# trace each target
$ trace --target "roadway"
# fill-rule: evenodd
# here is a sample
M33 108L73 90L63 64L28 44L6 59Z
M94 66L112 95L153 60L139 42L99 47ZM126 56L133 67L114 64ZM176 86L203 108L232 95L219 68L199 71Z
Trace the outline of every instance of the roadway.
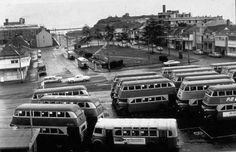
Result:
M138 69L132 68L123 69L122 71L114 71L106 73L101 73L95 72L91 70L83 70L79 69L75 61L69 60L64 57L65 50L61 46L59 49L51 48L42 49L42 58L46 65L48 75L59 75L66 79L67 78L77 74L81 74L88 75L92 77L90 82L77 83L86 85L90 94L99 98L100 98L105 110L105 117L118 117L114 111L111 106L110 91L109 91L112 78L117 74L124 73L132 73L146 71L159 71L160 65L150 66L144 66ZM28 82L15 84L10 83L2 84L0 86L0 128L8 128L11 120L11 117L16 106L21 104L30 102L30 99L33 92L39 85L43 78L38 77L34 74L35 70L35 67L31 67L31 75ZM194 152L203 151L201 152L210 151L234 151L236 148L236 140L233 138L228 139L224 138L221 140L208 140L209 136L206 131L205 133L203 128L198 127L200 126L194 126L191 128L182 128L179 132L180 136L180 140L181 152ZM199 60L193 64L198 64L206 66L212 63L234 61L235 58L226 57L222 58L214 58L203 55L198 55L190 54L190 57ZM177 53L172 50L171 55L176 58ZM183 56L187 55L185 52ZM186 57L184 60L186 61ZM55 86L58 84L54 84Z

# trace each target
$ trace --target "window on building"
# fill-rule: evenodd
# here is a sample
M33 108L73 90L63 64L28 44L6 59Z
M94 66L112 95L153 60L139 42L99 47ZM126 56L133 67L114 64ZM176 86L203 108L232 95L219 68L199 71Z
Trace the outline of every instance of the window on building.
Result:
M11 60L11 64L19 63L18 62L18 60Z

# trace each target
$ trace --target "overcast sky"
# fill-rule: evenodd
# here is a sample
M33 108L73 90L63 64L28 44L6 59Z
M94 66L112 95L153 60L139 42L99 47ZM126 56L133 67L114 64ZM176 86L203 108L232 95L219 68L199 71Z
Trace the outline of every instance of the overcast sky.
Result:
M215 16L219 15L224 17L224 19L229 19L235 24L235 0L0 0L0 25L2 25L6 17L11 21L15 21L22 17L26 18L26 23L43 25L49 28L79 27L86 25L93 26L99 19L106 18L109 16L121 16L126 13L128 13L132 16L137 15L149 15L153 14L156 15L157 13L162 11L162 5L166 4L166 9L177 10L188 13L191 12L193 16Z

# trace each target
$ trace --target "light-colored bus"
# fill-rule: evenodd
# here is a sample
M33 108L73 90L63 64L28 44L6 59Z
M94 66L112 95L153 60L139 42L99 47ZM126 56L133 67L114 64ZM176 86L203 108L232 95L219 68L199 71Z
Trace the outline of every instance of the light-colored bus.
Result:
M94 151L110 151L120 149L118 150L127 149L137 149L142 150L140 149L147 150L154 150L158 151L159 147L165 148L165 151L174 150L178 150L178 140L177 123L175 119L141 119L133 118L135 119L123 118L102 118L104 119L99 119L96 125L93 134L92 143Z
M89 63L88 59L87 59L83 57L79 57L78 59L77 57L77 63L79 68L84 69L90 68L89 67Z
M220 73L221 73L222 67L227 66L229 66L236 65L236 62L223 62L219 63L213 63L209 65L215 69L215 71L216 71Z
M170 79L173 79L174 76L179 73L184 73L197 72L212 71L213 71L215 70L211 67L200 67L198 68L183 69L179 69L173 70L171 72Z
M219 79L232 79L233 80L229 75L223 74L217 74L215 75L209 75L195 76L186 77L182 80L185 81L193 81L204 80Z
M29 128L31 127L36 128L40 128L40 134L47 136L58 136L58 138L67 137L72 136L70 137L75 137L78 142L78 144L82 142L84 140L84 136L86 132L87 128L86 118L83 111L78 105L70 104L66 105L60 104L33 104L27 103L25 104L20 105L15 109L11 122L10 126L15 126L18 128Z
M117 92L117 91L123 82L128 81L142 80L155 79L159 78L163 78L163 76L161 75L144 75L146 76L141 76L127 77L123 77L118 79L115 86L114 87L111 91L111 94L110 95L112 99L114 98L114 94L118 93Z
M205 118L218 119L231 119L236 118L236 84L231 84L229 85L222 85L210 86L206 92L202 102L202 109Z
M82 96L82 95L84 96L88 96L89 94L86 87L82 85L78 85L74 86L70 86L62 87L50 88L38 89L34 91L32 98L32 100L36 100L41 98L42 97L46 95L69 96L79 96L77 95Z
M164 77L169 78L170 78L171 72L172 70L183 69L198 68L201 66L199 65L186 65L184 66L180 66L166 67L162 67L161 69L161 73Z
M235 84L234 80L228 79L214 79L212 80L208 80L190 81L183 81L178 91L177 95L177 99L176 101L178 106L180 110L183 110L191 108L192 109L199 110L200 107L204 96L206 91L209 86L214 85Z
M121 74L115 75L115 78L114 76L113 81L111 85L111 90L113 90L117 83L119 79L119 78L128 77L142 76L153 75L157 75L157 73L155 72L144 72L140 73L135 73L125 74Z
M118 91L117 96L114 97L113 104L114 108L119 112L131 113L144 112L149 112L153 111L157 112L165 107L171 108L175 102L176 92L175 86L174 85L169 79L165 78L161 78L157 79L141 80L134 81L130 81L124 82Z
M185 78L191 76L200 76L211 75L215 75L219 74L215 71L205 71L201 72L197 72L183 73L179 73L175 75L174 76L172 80L175 85L176 89L180 89L179 88L181 84L184 79Z

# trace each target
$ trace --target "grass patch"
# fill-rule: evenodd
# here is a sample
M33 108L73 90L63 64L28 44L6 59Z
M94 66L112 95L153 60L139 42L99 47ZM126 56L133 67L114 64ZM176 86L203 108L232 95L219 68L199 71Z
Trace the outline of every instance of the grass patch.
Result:
M160 55L159 53L155 53L151 54L151 53L147 51L141 50L125 47L109 45L104 49L97 54L99 54L103 56L108 56L110 57L110 61L115 60L120 60L122 59L125 66L127 67L134 66L147 65L161 63L163 63L159 61L159 57ZM92 47L82 48L78 50L83 50L89 53L95 53L99 48L100 50L101 46L90 46Z

